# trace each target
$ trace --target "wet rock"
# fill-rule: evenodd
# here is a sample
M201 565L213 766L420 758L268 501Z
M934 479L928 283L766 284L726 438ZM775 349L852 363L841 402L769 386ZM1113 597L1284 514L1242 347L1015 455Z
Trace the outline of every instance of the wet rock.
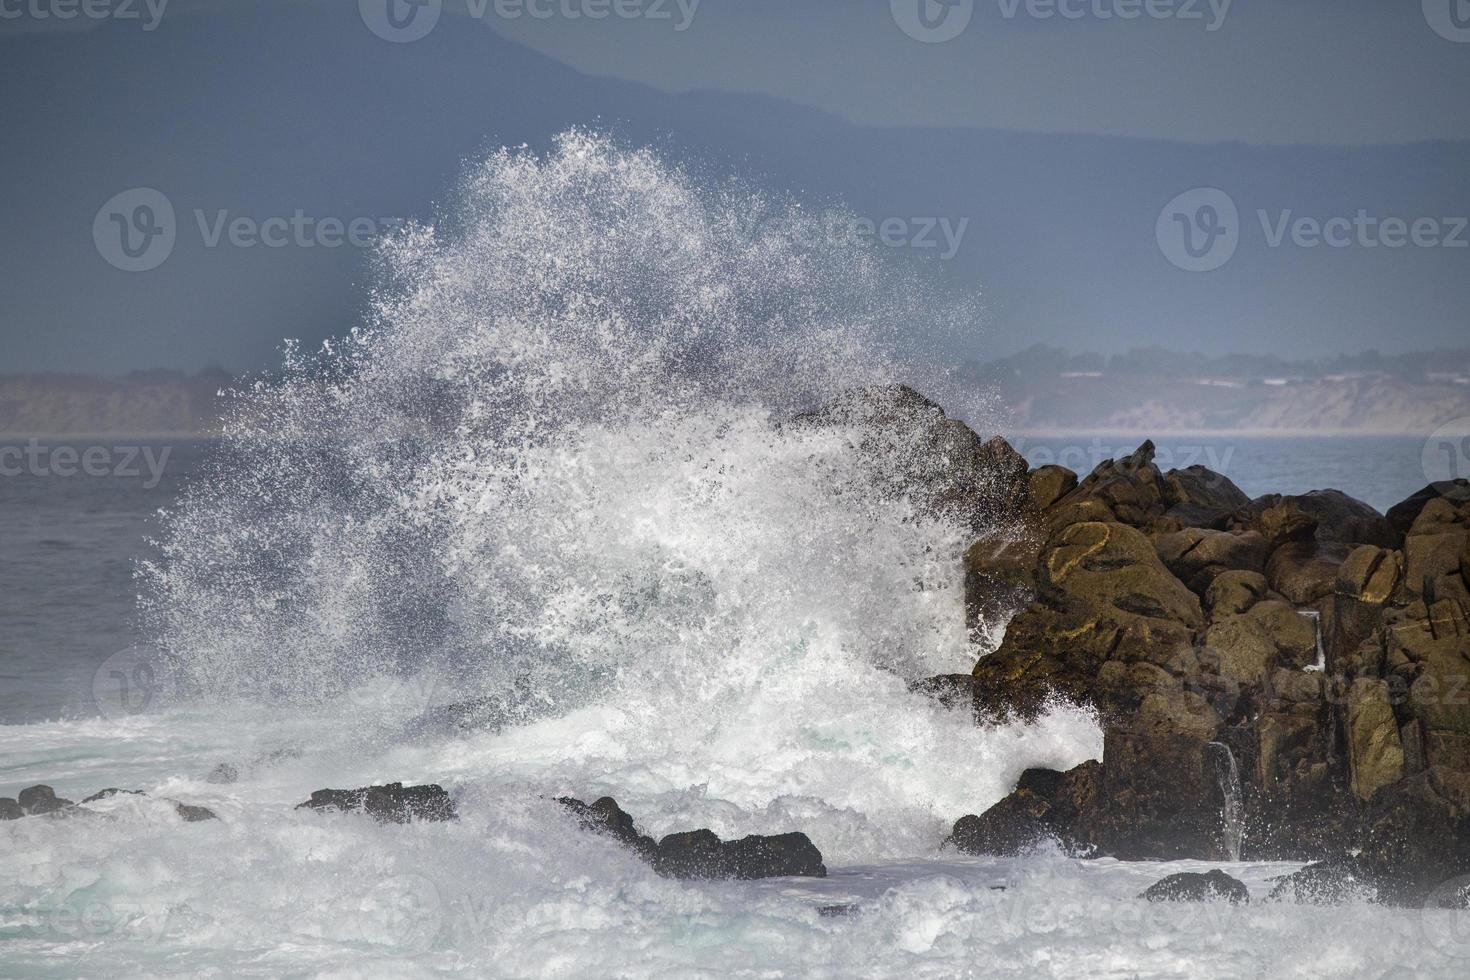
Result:
M907 688L912 692L924 695L933 699L946 708L971 707L974 696L974 677L969 674L945 674L910 682Z
M977 709L988 716L1035 715L1052 694L1080 703L1129 711L1137 701L1125 692L1120 703L1105 703L1095 681L1104 662L1149 663L1165 669L1192 647L1195 632L1204 624L1199 599L1165 568L1145 535L1123 523L1082 522L1064 527L1050 539L1038 566L1038 598L1012 620L999 650L979 660L975 668Z
M206 777L207 782L215 784L231 784L237 782L240 774L237 767L228 763L220 763L214 767Z
M1045 516L1046 526L1054 532L1072 524L1087 522L1120 523L1136 528L1150 528L1163 517L1168 507L1164 493L1164 478L1154 463L1155 447L1151 441L1146 441L1130 456L1101 463L1074 489L1051 506Z
M636 852L646 860L651 860L657 846L653 839L638 833L632 817L620 808L612 797L602 797L590 805L573 798L558 798L559 803L576 815L583 829L611 837Z
M826 877L821 854L805 834L795 832L771 836L753 835L734 841L724 841L707 829L670 834L657 842L637 831L632 817L622 810L612 798L605 797L590 805L573 798L562 798L557 801L576 815L584 829L609 836L631 849L647 862L663 877L686 880L749 879L789 876Z
M984 440L961 421L948 418L940 406L906 385L859 388L843 393L818 410L797 415L789 423L796 427L841 425L856 429L862 442L856 447L877 465L873 477L877 490L907 497L922 509L958 520L975 532L1007 522L1027 507L1030 491L1026 460L1001 438Z
M402 783L390 783L385 785L343 790L324 789L313 792L310 799L298 805L296 809L306 808L320 811L365 812L380 822L405 823L411 820L444 821L457 819L457 811L452 800L443 788L435 784L405 787Z
M176 801L170 800L179 816L186 822L197 822L218 819L217 815L211 810L202 806L186 804Z
M19 807L27 816L36 816L59 812L76 806L73 801L57 797L52 787L45 785L35 785L20 791L17 798Z
M9 820L18 819L26 815L16 799L12 798L0 798L0 820Z
M1334 860L1310 863L1294 873L1278 878L1267 897L1269 901L1291 902L1299 904L1332 905L1361 901L1374 901L1377 896L1377 889L1366 872L1353 859L1341 858Z
M818 907L818 915L825 918L834 917L853 917L861 914L860 906L853 904L842 904Z
M1101 784L1101 765L1090 760L1064 773L1045 769L1029 769L1024 772L1013 792L980 815L966 815L956 822L946 844L966 853L975 855L1010 856L1026 853L1045 840L1054 840L1070 851L1085 851L1090 849L1080 825L1081 818L1095 807Z
M147 796L148 794L143 791L135 790L125 790L113 787L110 787L96 792L84 798L81 802L83 805L110 798L120 794L127 795Z
M1152 902L1228 902L1232 904L1249 903L1249 892L1244 884L1220 870L1216 869L1203 874L1187 872L1171 875L1154 884L1142 893L1140 897Z

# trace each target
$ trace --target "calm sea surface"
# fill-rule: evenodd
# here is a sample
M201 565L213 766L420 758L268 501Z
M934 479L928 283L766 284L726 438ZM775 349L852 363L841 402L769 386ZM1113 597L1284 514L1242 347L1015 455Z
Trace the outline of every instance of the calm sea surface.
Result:
M150 443L128 460L133 444L117 440L75 446L79 458L71 465L51 465L49 454L36 474L22 461L19 475L0 475L0 725L92 715L92 675L106 657L139 641L133 573L136 562L152 554L146 539L158 530L157 512L175 499L209 450L208 443ZM1356 438L1186 438L1157 440L1158 461L1164 468L1200 463L1225 473L1249 495L1333 487L1384 510L1426 484L1420 461L1422 440L1397 437ZM1057 462L1084 473L1101 460L1133 451L1137 437L1089 436L1013 440L1033 465ZM86 449L99 447L107 453L94 452L88 476L81 462ZM0 443L0 452L10 445L25 450L25 443ZM17 469L13 451L5 471ZM42 444L50 454L58 447Z

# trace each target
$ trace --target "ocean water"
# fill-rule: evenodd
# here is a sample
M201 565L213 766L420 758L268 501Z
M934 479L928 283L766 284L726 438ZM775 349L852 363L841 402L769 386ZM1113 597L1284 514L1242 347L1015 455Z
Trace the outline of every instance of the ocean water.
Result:
M1067 977L1464 976L1470 923L1463 913L1268 905L1259 901L1290 864L1230 864L1258 901L1248 907L1148 905L1136 895L1164 874L1201 865L1077 861L1052 852L1011 860L962 859L940 847L953 820L999 800L1027 766L1069 767L1101 753L1101 730L1087 712L1057 707L1035 723L985 728L906 689L913 678L967 669L997 641L1003 622L976 644L965 633L959 560L969 535L891 488L891 475L924 465L915 448L859 415L820 429L782 425L792 410L857 384L910 380L983 428L985 403L904 369L890 328L929 306L924 284L841 242L738 231L816 219L791 205L697 179L647 154L574 132L548 157L502 152L471 168L440 224L409 229L385 249L369 322L335 349L289 356L285 381L247 391L220 444L175 446L160 477L27 475L2 479L0 795L43 781L73 800L112 785L211 807L220 819L184 825L167 803L124 795L94 806L97 816L0 822L0 972L23 976L430 976ZM608 840L579 832L550 797L614 795L651 835L708 826L724 837L804 830L831 870L826 880L666 882ZM1251 451L1243 441L1224 470L1248 491L1303 488L1332 465L1350 494L1393 494L1360 445ZM314 789L393 781L441 783L457 797L459 822L394 826L294 810ZM469 701L486 723L460 728L444 710Z

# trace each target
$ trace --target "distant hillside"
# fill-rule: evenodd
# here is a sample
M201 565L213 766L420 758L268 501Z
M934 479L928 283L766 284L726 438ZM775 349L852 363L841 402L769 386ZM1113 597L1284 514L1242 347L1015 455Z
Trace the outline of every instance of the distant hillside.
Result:
M1447 421L1470 417L1470 351L1442 351L1389 357L1372 353L1307 362L1252 355L1212 357L1149 348L1116 355L1078 354L1038 345L1010 358L962 367L960 377L998 396L1013 431L1138 433L1152 435L1186 431L1214 432L1427 434ZM214 370L192 375L169 371L136 372L127 376L39 375L0 376L0 436L131 435L212 435L218 430L219 392L235 381L226 371Z
M48 436L117 434L138 435L209 435L218 428L218 391L234 380L224 371L209 371L187 376L179 372L157 371L112 378L72 375L30 375L0 376L0 434L7 436Z
M1149 348L1109 357L1037 346L1011 358L966 367L966 374L997 392L1016 430L1164 433L1174 431L1424 434L1451 420L1470 417L1470 351L1440 351L1390 357L1373 353L1335 357L1322 361L1289 361L1268 356L1207 357Z

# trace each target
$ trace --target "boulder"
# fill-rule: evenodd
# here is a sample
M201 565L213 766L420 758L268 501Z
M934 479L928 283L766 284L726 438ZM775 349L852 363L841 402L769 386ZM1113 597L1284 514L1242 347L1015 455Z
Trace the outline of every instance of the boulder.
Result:
M872 478L878 491L905 496L925 511L956 519L975 532L1011 521L1030 501L1029 469L1023 457L1001 438L983 440L960 420L948 418L940 406L904 384L856 389L843 393L816 411L798 414L790 421L794 428L840 426L852 431L858 440L857 448L873 465Z
M1351 546L1342 543L1307 540L1287 542L1274 550L1265 568L1269 587L1297 605L1308 605L1334 593L1341 568L1351 553Z
M923 679L908 683L908 689L912 692L924 695L931 698L946 708L972 707L974 698L974 676L969 674L946 674Z
M1082 818L1094 808L1101 785L1101 764L1090 760L1064 773L1045 769L1028 769L1022 775L1014 791L980 815L966 815L956 822L946 844L966 853L977 855L1008 856L1026 853L1045 840L1054 840L1071 851L1087 851L1093 846L1083 838Z
M1457 507L1470 502L1470 481L1463 478L1429 485L1389 509L1384 517L1399 536L1406 536L1426 505L1435 500L1444 499Z
M1153 539L1156 553L1168 569L1198 595L1203 596L1216 578L1225 571L1242 570L1260 573L1265 571L1269 553L1265 539L1256 531L1234 533L1192 527L1164 534Z
M17 798L18 804L25 815L32 816L44 815L70 809L76 805L73 801L57 797L52 787L45 785L35 785L20 791Z
M1052 505L1045 517L1047 526L1054 531L1079 522L1116 522L1139 528L1150 528L1164 516L1167 506L1164 495L1164 478L1154 463L1155 447L1151 441L1146 441L1130 456L1101 463L1074 489Z
M1364 902L1376 900L1378 893L1366 871L1349 857L1308 864L1294 873L1279 877L1267 897L1267 901L1319 905L1335 905L1350 902Z
M583 829L611 837L649 863L660 876L677 879L755 879L790 876L826 877L826 870L820 852L805 834L794 832L771 836L751 835L736 841L723 841L708 828L671 834L656 842L637 831L633 818L620 808L614 799L606 796L589 805L569 796L557 801L576 816Z
M1197 597L1165 568L1145 535L1123 523L1084 522L1065 526L1051 537L1038 566L1038 597L1011 621L1000 649L976 662L976 709L986 715L1035 714L1052 695L1109 709L1129 710L1140 697L1126 688L1117 699L1101 698L1095 681L1104 662L1153 664L1166 671L1181 670L1180 658L1186 656L1204 619Z
M1057 465L1044 465L1030 472L1028 476L1028 495L1030 508L1038 513L1048 509L1074 490L1078 484L1077 474L1065 467Z
M412 820L445 821L457 819L456 808L448 793L439 785L406 786L396 783L345 790L324 789L313 792L310 799L298 805L296 809L306 808L326 812L365 812L381 823L405 823Z
M1235 570L1223 572L1212 581L1204 596L1204 608L1210 612L1211 618L1243 613L1268 594L1269 586L1264 575L1259 571Z
M9 820L18 819L25 816L25 812L20 806L17 800L13 798L0 798L0 820Z
M1222 901L1234 904L1244 904L1249 902L1249 891L1243 883L1216 868L1204 874L1187 872L1170 875L1151 886L1139 896L1151 902L1213 902Z
M1401 537L1381 514L1369 505L1336 490L1329 489L1289 496L1271 494L1256 499L1236 513L1230 520L1231 529L1256 530L1265 537L1273 551L1285 542L1312 539L1326 543L1353 544L1372 544L1389 549L1398 548Z
M1231 515L1249 504L1250 498L1224 475L1197 465L1182 469L1171 470L1164 476L1163 497L1167 506L1166 517L1173 518L1186 527L1213 528L1224 525Z

